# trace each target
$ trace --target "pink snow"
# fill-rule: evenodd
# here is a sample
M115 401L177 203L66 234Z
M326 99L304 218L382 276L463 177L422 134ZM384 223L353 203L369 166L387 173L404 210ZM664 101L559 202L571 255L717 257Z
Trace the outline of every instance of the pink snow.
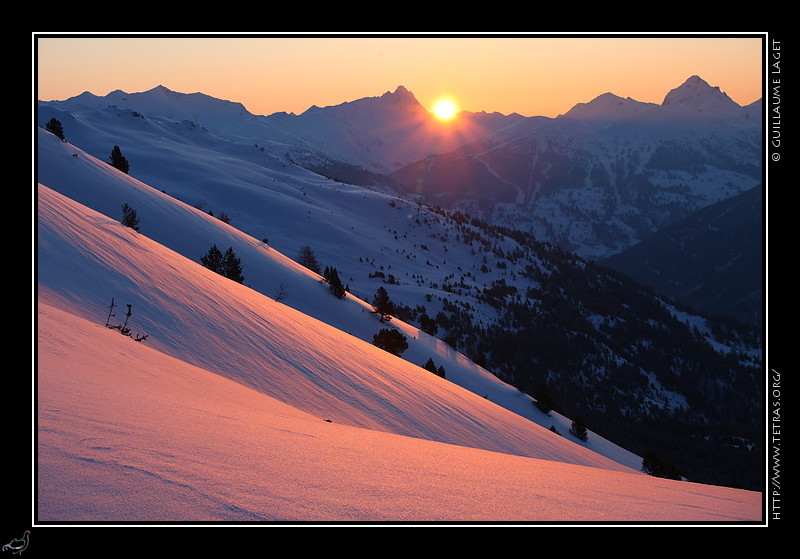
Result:
M37 518L44 521L444 521L760 521L761 493L653 478L586 449L508 410L355 337L220 276L111 219L39 185L37 226L39 266L37 364ZM136 325L150 336L141 343L103 326L111 296L119 303L116 320L131 301Z

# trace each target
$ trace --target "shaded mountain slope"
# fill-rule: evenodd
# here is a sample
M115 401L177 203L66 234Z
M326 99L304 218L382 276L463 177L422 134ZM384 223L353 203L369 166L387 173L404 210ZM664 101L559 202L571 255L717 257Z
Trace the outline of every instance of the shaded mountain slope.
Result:
M626 274L664 294L702 312L713 315L728 316L760 328L763 320L762 279L763 245L763 188L756 187L737 196L702 209L663 229L636 245L603 261L603 263Z

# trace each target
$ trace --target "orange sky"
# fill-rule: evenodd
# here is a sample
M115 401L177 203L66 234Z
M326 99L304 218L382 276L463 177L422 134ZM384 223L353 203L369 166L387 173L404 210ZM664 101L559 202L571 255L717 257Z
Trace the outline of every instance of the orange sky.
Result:
M87 91L102 96L117 88L130 93L144 91L160 85L182 93L202 92L221 99L240 102L253 114L270 114L281 111L301 113L312 105L327 106L385 93L403 85L429 110L438 96L450 93L464 110L523 114L527 116L556 116L607 91L641 101L660 103L668 91L695 74L721 89L740 105L751 103L762 96L762 34L729 39L721 35L637 38L632 36L570 37L487 36L467 38L439 35L435 37L340 37L304 38L296 36L269 37L261 36L192 38L188 36L88 37L68 36L60 37L34 36L34 87L37 100L65 99Z

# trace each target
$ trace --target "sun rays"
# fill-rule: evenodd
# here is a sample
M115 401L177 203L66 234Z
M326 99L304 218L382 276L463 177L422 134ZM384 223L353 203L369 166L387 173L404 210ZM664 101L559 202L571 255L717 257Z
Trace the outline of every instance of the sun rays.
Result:
M442 121L448 121L454 118L459 112L458 106L454 99L449 97L441 97L434 102L433 109L433 113L436 118Z

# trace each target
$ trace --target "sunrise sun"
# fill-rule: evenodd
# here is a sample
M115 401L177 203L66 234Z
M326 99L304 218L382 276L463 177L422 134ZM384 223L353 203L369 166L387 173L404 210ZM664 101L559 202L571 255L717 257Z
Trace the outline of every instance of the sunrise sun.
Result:
M452 119L458 113L458 108L455 102L449 98L441 98L435 102L433 109L434 115L440 120L446 121Z

